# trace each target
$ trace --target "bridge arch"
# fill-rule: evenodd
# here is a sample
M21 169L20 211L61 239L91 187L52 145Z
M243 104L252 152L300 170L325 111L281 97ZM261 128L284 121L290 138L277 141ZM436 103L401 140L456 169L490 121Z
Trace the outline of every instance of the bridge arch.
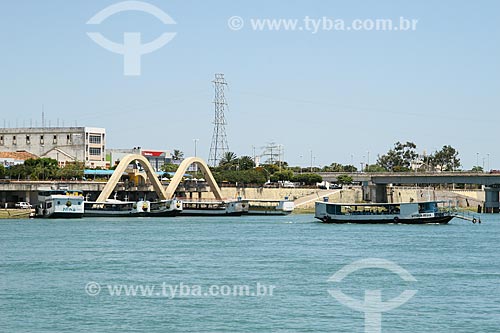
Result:
M207 164L201 158L193 157L186 158L179 166L170 183L166 190L158 179L156 174L153 168L149 162L144 156L135 154L128 154L120 162L97 199L96 202L105 202L114 190L121 177L131 162L135 161L139 161L145 170L148 178L151 182L155 191L160 199L160 200L164 200L173 198L176 190L180 183L189 166L196 164L208 183L216 199L223 200L220 189L211 172Z
M205 161L200 158L196 157L188 157L182 161L173 177L170 181L170 183L166 190L166 195L168 199L173 198L176 190L188 168L193 164L196 164L206 180L212 191L214 195L217 200L223 200L220 189L211 172L208 166Z
M167 199L167 195L161 183L158 179L156 174L149 162L144 156L135 154L129 154L124 157L120 162L97 199L96 202L105 202L109 197L114 190L121 177L127 168L130 163L134 161L139 161L145 170L148 178L151 182L155 191L160 199L161 200Z

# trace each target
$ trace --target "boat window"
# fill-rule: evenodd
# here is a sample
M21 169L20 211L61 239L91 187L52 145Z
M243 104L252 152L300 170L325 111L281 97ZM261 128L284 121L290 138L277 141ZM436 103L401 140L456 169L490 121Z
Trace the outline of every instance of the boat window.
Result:
M60 205L60 201L57 201L57 204Z
M340 215L341 213L341 206L337 205L326 204L327 212L329 214Z

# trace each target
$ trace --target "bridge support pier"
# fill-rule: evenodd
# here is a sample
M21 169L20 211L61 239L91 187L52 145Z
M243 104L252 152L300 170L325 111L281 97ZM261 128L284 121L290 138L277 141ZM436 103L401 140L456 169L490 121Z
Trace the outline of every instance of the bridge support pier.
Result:
M498 188L486 187L485 190L485 199L484 212L487 213L499 213L500 211L500 189Z
M384 184L372 184L368 185L364 185L362 186L363 194L363 200L372 202L377 203L386 203L388 202L387 191L387 186Z

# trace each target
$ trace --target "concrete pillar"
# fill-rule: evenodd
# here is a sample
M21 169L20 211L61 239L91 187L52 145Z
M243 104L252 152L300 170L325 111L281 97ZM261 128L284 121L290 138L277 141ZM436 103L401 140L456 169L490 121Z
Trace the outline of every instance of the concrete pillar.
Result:
M387 186L384 184L378 184L376 185L376 189L375 202L378 203L387 203Z
M500 209L499 191L500 189L487 187L485 189L485 199L484 212L487 213L499 213Z

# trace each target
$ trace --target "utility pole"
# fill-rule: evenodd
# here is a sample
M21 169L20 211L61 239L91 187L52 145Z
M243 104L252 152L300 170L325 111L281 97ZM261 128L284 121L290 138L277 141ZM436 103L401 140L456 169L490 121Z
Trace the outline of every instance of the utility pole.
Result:
M215 108L214 127L210 151L209 158L209 165L214 167L218 165L224 154L229 151L225 127L227 123L225 119L225 112L227 104L224 92L228 82L225 81L224 74L220 73L215 74L214 84L215 92L214 104Z

